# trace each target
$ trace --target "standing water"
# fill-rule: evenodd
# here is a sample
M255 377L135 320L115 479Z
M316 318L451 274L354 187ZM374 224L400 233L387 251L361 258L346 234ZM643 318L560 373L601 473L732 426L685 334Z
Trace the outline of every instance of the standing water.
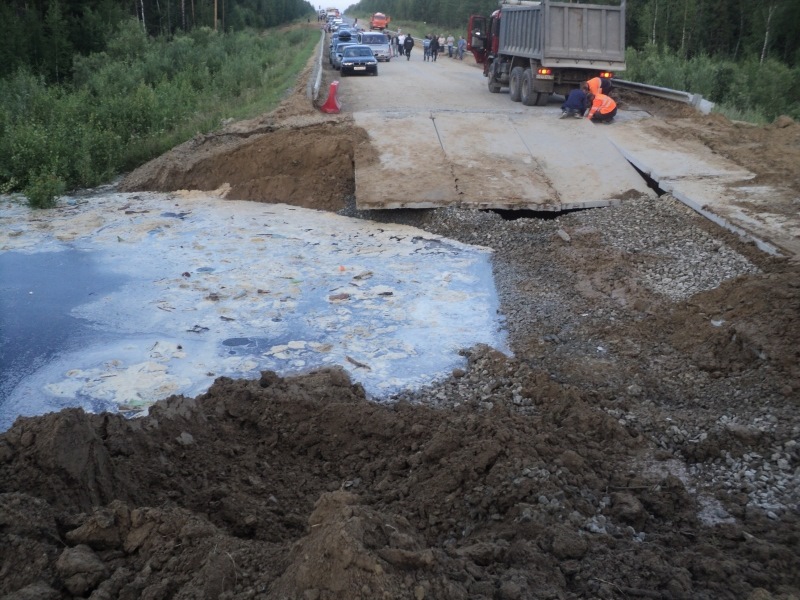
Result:
M204 197L185 198L160 194L106 194L79 205L39 213L0 199L0 305L3 309L0 354L0 430L6 430L18 415L33 415L76 405L90 411L110 410L132 415L144 413L153 402L173 394L195 395L204 392L217 376L256 377L265 369L285 375L327 365L340 365L376 399L437 380L464 362L458 351L482 342L505 351L505 337L492 278L489 252L405 226L374 223L307 209Z

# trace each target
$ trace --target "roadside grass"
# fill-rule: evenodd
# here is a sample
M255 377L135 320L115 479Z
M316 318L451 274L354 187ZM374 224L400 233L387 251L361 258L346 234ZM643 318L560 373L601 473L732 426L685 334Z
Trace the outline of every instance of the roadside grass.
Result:
M58 86L47 86L42 79L23 71L0 81L0 193L23 192L32 207L53 207L58 196L72 189L95 186L158 155L197 134L215 130L226 119L246 119L273 109L293 86L319 41L318 27L297 27L218 34L204 27L171 39L148 39L134 20L120 27L104 53L74 58L72 82Z

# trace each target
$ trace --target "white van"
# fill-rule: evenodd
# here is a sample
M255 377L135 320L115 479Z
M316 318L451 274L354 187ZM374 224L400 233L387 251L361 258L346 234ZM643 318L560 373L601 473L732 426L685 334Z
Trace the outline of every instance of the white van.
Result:
M391 57L390 41L387 35L381 32L369 32L365 31L359 33L357 37L359 44L368 45L373 51L374 56L380 61L384 61L389 62Z

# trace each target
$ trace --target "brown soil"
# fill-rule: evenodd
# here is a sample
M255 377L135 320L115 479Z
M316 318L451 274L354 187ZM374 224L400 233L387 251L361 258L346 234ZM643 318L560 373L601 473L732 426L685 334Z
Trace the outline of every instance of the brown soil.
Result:
M800 598L800 547L798 471L800 464L800 351L800 281L796 267L738 245L762 270L674 304L637 287L632 271L640 258L598 245L598 234L575 227L568 246L549 229L525 230L490 214L473 233L462 229L460 237L496 247L498 264L514 266L520 296L550 293L525 269L534 267L530 251L513 253L495 233L524 237L543 253L548 286L564 286L564 297L612 317L598 321L509 323L515 359L481 346L465 351L470 364L441 385L396 403L375 404L338 369L283 379L267 371L255 382L221 378L199 398L172 397L155 406L148 417L134 420L73 410L20 420L0 438L0 597L20 599L72 598L113 599L213 598L336 599L788 598ZM304 81L278 112L187 143L129 175L122 187L128 190L228 189L227 196L337 211L353 200L353 151L368 138L346 117L322 117L303 108ZM689 116L669 122L767 178L798 172L797 124L747 128L718 118ZM783 498L793 499L775 514L753 503L747 482L718 475L729 461L756 460L786 460ZM594 346L601 337L615 348L619 361L557 356L547 345L558 337ZM409 214L399 211L372 217L403 220ZM708 335L708 319L724 323ZM672 431L671 422L698 431ZM429 226L443 232L433 212ZM709 519L705 505L719 506Z

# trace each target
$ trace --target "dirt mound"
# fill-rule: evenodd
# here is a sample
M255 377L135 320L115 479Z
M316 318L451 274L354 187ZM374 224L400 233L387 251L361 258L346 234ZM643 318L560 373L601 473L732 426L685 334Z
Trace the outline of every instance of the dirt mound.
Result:
M282 203L323 210L336 211L345 207L345 196L354 194L353 156L357 145L367 143L367 135L363 130L335 121L327 122L321 118L295 119L277 125L264 123L249 133L223 132L196 138L149 162L126 177L120 185L121 191L140 191L215 190L226 187L226 198L273 203Z
M174 397L156 406L149 417L130 421L115 415L88 415L77 409L34 419L20 419L2 438L0 513L3 573L0 591L14 597L173 598L562 598L571 595L612 598L625 594L653 597L723 597L726 589L751 590L764 583L798 585L793 556L778 552L762 571L743 568L765 540L750 540L737 525L715 532L739 547L725 564L714 561L715 551L697 531L697 503L675 477L650 477L630 466L648 447L643 437L587 405L571 390L488 349L471 354L471 369L484 373L514 371L530 384L529 410L523 416L515 405L498 402L488 411L472 405L440 410L407 404L376 406L337 369L284 380L266 371L259 381L217 380L208 393L194 399ZM765 529L763 536L789 536Z
M698 367L723 375L751 368L756 362L769 361L774 368L787 371L788 380L796 383L786 393L800 393L800 349L796 346L800 335L800 321L797 317L800 306L800 291L797 270L791 267L784 267L773 273L758 277L745 277L725 282L720 287L693 298L690 305L675 311L669 328L671 341L676 347L693 354Z

